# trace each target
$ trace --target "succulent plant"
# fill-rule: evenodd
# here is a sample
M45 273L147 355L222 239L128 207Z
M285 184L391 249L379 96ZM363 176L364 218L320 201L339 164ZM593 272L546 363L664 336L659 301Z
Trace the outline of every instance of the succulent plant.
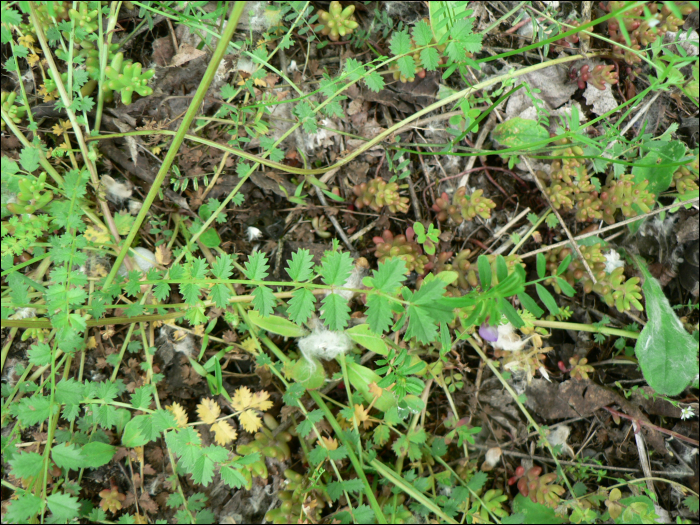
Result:
M395 236L388 230L384 231L381 237L374 237L374 241L376 245L375 256L382 262L391 257L398 257L404 260L407 271L415 271L419 274L422 274L432 266L429 262L428 257L424 255L420 246L415 240L415 235L412 228L408 228L405 235L402 234Z
M485 219L491 218L491 209L495 208L496 204L489 199L483 196L483 189L476 190L470 195L466 195L466 187L460 187L454 194L450 205L447 193L443 193L436 201L432 208L437 214L438 220L442 222L450 218L457 224L461 224L465 220L473 220L477 215Z
M355 200L355 204L359 209L368 206L376 211L380 211L384 206L388 206L389 210L393 213L399 212L406 213L409 208L409 198L399 196L399 185L395 182L387 182L380 178L376 178L366 183L362 183L353 187L353 192L356 196Z
M680 167L674 172L673 177L672 186L675 186L679 193L686 193L691 191L698 190L698 177L697 173L700 168L700 156L696 155L692 163Z
M321 34L326 35L333 41L338 41L340 36L346 36L352 33L359 25L353 15L356 6L351 5L343 9L342 5L337 0L330 3L329 11L321 10L318 11L319 19L323 25L323 29L321 30Z
M609 224L615 223L614 215L617 210L621 210L624 216L628 218L637 216L638 212L634 209L633 204L637 206L644 213L650 212L655 201L654 194L646 190L650 181L644 180L635 184L633 174L627 174L621 176L618 180L614 180L611 174L608 178L608 183L602 190L600 194L600 200L602 204L603 219Z
M565 491L563 487L553 483L557 477L557 473L550 473L540 476L542 472L542 468L538 466L532 467L526 472L524 466L519 466L516 470L515 475L509 479L508 484L512 485L516 483L519 490L522 495L530 498L533 502L543 504L552 508L556 507L559 503L560 497Z
M508 501L508 496L503 494L503 490L489 489L485 494L481 495L479 499L475 499L470 511L474 515L479 515L482 523L489 523L490 521L489 513L501 518L508 516L508 512L502 506L503 502Z
M565 273L560 276L572 285L581 284L586 293L593 291L600 295L609 307L615 306L620 312L628 311L633 305L637 310L644 310L640 300L642 296L638 277L625 278L623 267L614 268L609 273L606 271L607 257L602 253L600 243L589 246L581 246L580 249L597 282L594 284L580 259L573 259ZM546 255L547 269L551 275L555 275L560 262L573 253L570 248L563 247L551 251ZM548 279L545 283L553 286L557 293L562 293L555 279Z
M14 92L1 92L0 97L0 104L2 105L2 109L6 111L13 122L19 124L26 113L27 109L25 105L19 106L14 104L17 94ZM1 129L5 130L5 123L3 119L1 122Z
M266 512L265 519L273 523L296 523L305 515L310 518L312 523L318 523L321 516L321 511L331 500L323 483L317 479L312 482L310 474L302 475L291 469L287 469L284 473L285 477L285 490L278 493L278 497L282 502L281 506Z
M644 213L648 213L655 202L654 194L646 190L649 181L634 182L634 176L630 174L622 175L616 180L614 176L610 175L600 193L596 191L583 161L577 158L584 154L580 147L571 145L571 139L563 139L557 142L560 147L552 155L563 157L552 162L550 175L551 183L545 190L555 208L569 211L575 208L577 221L604 220L609 224L615 223L614 215L620 209L625 217L635 217L640 209ZM537 177L546 178L544 172L538 170Z
M618 83L618 73L614 71L614 65L596 65L591 71L589 65L584 65L578 70L574 67L571 68L571 76L573 79L577 79L579 89L585 89L587 81L599 90L605 90L605 84L606 82L611 85Z
M626 12L619 17L608 20L608 31L611 39L618 43L623 44L644 56L646 52L640 51L642 46L646 47L660 37L664 36L667 31L676 32L683 25L684 20L675 16L665 3L661 5L655 2L650 2L645 5L640 5ZM630 65L638 64L642 60L640 56L618 46L613 46L613 55L622 59ZM698 9L692 2L676 2L677 9L684 17ZM610 12L615 11L625 6L628 2L620 1L610 1L601 4L604 9ZM623 24L631 42L627 43L625 34L621 30L621 24ZM646 20L645 9L648 9L652 16L650 20Z
M37 20L44 30L44 33L50 27L54 25L53 17L58 24L69 19L69 11L72 6L72 1L54 1L56 2L38 3L35 7ZM23 34L30 34L36 36L36 30L32 23L19 24Z
M53 199L53 192L46 189L46 172L42 172L38 178L28 177L19 180L18 185L20 190L16 198L16 202L7 204L7 210L14 214L32 214L44 207Z
M286 431L279 432L275 437L272 432L278 427L278 423L272 415L265 413L263 418L265 425L260 431L256 433L252 442L237 446L237 453L244 456L256 452L260 453L260 459L245 466L241 471L242 474L246 480L247 488L250 488L253 476L264 478L268 478L268 472L266 462L266 457L280 461L285 461L291 459L291 453L288 443L292 438L292 435Z
M112 60L111 65L106 68L105 74L108 79L107 86L111 90L121 92L122 98L122 102L126 105L131 104L134 91L142 96L147 96L153 93L153 89L147 85L149 79L153 77L155 73L154 69L143 71L140 63L133 63L130 61L124 61L123 53L117 53Z
M70 9L68 14L71 20L74 22L76 27L84 30L88 33L95 32L98 28L98 23L99 11L97 8L93 9L88 9L88 2L78 2L78 9Z
M46 78L43 87L45 97L51 97L47 101L58 98L57 84L54 78L52 70L49 69L47 72L50 78ZM97 81L91 79L82 86L80 90L83 96L89 96L97 86ZM64 86L68 83L68 72L64 72L59 75Z

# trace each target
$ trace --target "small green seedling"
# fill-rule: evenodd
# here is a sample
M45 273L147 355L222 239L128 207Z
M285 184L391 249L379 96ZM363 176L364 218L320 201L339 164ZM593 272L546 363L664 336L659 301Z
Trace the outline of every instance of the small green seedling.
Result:
M435 247L439 240L440 230L436 228L431 223L426 233L424 225L417 221L413 226L414 231L416 235L416 241L420 244L422 244L427 254L431 255L435 254L436 249Z

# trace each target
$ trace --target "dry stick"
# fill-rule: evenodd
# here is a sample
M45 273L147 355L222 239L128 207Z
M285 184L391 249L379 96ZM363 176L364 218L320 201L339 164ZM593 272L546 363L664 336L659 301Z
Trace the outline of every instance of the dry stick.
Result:
M495 115L497 115L496 108L494 108L481 130L474 145L474 150L478 150L482 147L488 133L492 130L495 125ZM477 157L471 155L467 163L466 170L470 170L474 165ZM459 182L458 187L462 187L467 185L470 173L469 171ZM482 158L482 164L486 165Z
M494 233L494 239L496 240L507 232L511 227L522 219L526 215L531 211L529 207L526 207L525 209L512 219L500 229Z
M408 187L411 198L412 205L417 222L422 222L422 217L417 196L415 190L411 175L409 174L407 178L408 183ZM422 161L422 156L420 156L420 157Z
M326 209L324 209L324 212L335 228L341 238L350 252L353 258L359 257L359 253L354 247L347 236L339 223L335 217ZM323 206L326 207L328 206L327 202L320 188L315 187L317 195Z
M581 19L583 24L590 22L591 18L592 4L594 3L591 1L583 1L582 4ZM586 35L579 35L580 43L580 50L584 55L588 52L590 45L590 36Z
M422 221L422 217L417 197L413 183L411 175L409 173L408 182L408 187L411 198L411 202L415 217L416 217L416 221L420 222ZM382 112L385 119L389 125L393 125L394 122L386 106L382 106ZM399 159L399 164L403 162L404 156L402 155ZM421 162L423 161L422 156L419 155Z
M618 471L623 472L639 472L643 469L637 468L617 467L608 465L602 466L597 464L579 463L581 462L571 461L559 460L559 464L594 468L594 469ZM538 456L512 451L502 450L503 454L518 458L535 460L543 462L554 463L553 459L548 457ZM668 476L688 475L689 476L693 475L692 471L683 473L651 470L652 473ZM469 444L469 448L477 448L481 450L490 450L494 445Z
M691 199L666 206L645 214L637 216L597 230L576 237L572 240L579 240L596 235L645 218L649 216L655 215L673 208L676 208L697 202L700 198L696 197ZM569 244L571 241L567 240L529 252L521 257L523 259L537 254L546 252L559 247Z
M575 250L578 256L581 260L586 270L594 284L598 283L588 263L581 252L580 248L576 242L574 242L574 238L569 229L566 225L558 210L554 207L539 178L534 172L526 156L522 157L535 181L541 193L546 199L548 204L556 215L567 236L572 243Z
M349 238L349 239L352 243L364 235L372 229L373 229L379 220L380 219L375 219L369 224L365 227L358 231Z

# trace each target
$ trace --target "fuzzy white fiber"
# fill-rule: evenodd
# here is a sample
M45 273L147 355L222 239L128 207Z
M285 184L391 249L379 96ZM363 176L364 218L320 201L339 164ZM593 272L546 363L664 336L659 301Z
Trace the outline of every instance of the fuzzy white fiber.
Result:
M624 267L625 264L623 260L621 260L619 253L612 249L609 253L605 254L606 263L605 268L605 272L610 275L613 271L619 267Z
M305 359L313 366L315 366L314 359L332 360L338 356L347 352L352 346L352 341L348 335L344 332L334 331L330 331L323 328L317 328L308 336L299 339L298 346Z
M112 202L119 205L131 197L132 191L125 183L118 182L108 175L104 175L101 180L102 184L105 189L107 198Z
M156 265L156 261L155 256L152 251L144 247L137 247L133 249L132 258L138 267L143 273L147 273L152 268ZM126 276L128 273L126 266L123 262L117 274L121 276Z
M356 265L352 271L352 272L346 281L343 285L343 288L347 288L358 289L362 287L362 280L365 274L365 268L361 265ZM355 293L350 290L330 290L324 295L328 296L332 293L337 294L349 301Z
M514 330L514 326L510 323L508 323L499 325L498 330L498 340L492 343L494 348L506 351L519 351L524 347L525 343Z

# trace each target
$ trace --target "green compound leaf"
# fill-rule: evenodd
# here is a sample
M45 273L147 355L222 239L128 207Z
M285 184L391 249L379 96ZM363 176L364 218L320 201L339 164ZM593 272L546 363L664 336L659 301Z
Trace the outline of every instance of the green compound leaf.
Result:
M12 468L12 473L16 478L20 478L26 480L36 476L43 470L42 456L35 452L31 452L27 453L20 453L15 455L13 460L8 461Z
M46 498L46 504L52 515L51 518L57 522L63 522L67 523L78 517L79 511L81 506L78 498L64 493L55 493Z
M19 523L26 522L28 523L30 518L41 511L42 507L42 499L28 492L24 492L23 494L19 494L16 500L13 500L9 505L4 520L10 523ZM2 29L4 33L5 28L3 25Z
M131 448L145 445L151 440L142 433L141 427L144 418L149 417L142 415L136 417L128 422L125 427L122 436L122 445L128 448Z
M419 306L411 305L408 308L409 321L405 336L406 341L415 336L418 341L425 344L429 343L435 339L437 335L437 327L434 321L430 316L427 309Z
M569 253L566 257L559 265L557 269L556 274L557 276L562 274L567 270L570 263L572 259L572 257Z
M430 27L424 20L420 20L413 28L413 37L415 41L417 46L423 46L428 45L431 41L433 37Z
M311 291L305 288L301 288L293 292L292 297L289 301L287 312L290 318L294 323L301 324L307 321L309 317L313 314L316 298Z
M63 443L57 445L51 449L51 457L60 468L66 468L72 470L79 470L85 466L85 456L84 456L81 448L73 444Z
M374 71L367 75L364 80L365 83L370 90L376 93L384 89L385 83L383 78L378 72Z
M246 263L244 272L247 278L251 280L264 280L269 275L267 271L269 268L266 255L261 252L257 251L251 255Z
M264 317L269 316L273 313L274 307L277 303L277 300L272 290L265 286L259 286L252 292L253 298L252 303L254 308Z
M406 279L406 269L404 260L394 257L383 262L379 262L378 270L373 270L374 276L368 279L368 285L373 287L382 292L390 295L394 294Z
M84 457L83 463L81 467L97 468L110 462L116 452L116 448L113 446L106 443L98 442L92 442L85 445L82 450Z
M407 31L406 30L402 31L395 31L390 42L390 49L393 55L397 55L408 54L411 50L411 39Z
M319 273L324 283L330 286L343 286L353 270L353 261L350 255L346 252L327 252L323 258Z
M368 308L366 312L368 323L372 331L377 334L381 334L391 326L393 318L393 315L389 301L386 297L375 295L370 295L367 300L367 304Z
M496 259L496 272L499 283L503 282L508 276L507 264L504 257L499 254Z
M428 71L432 71L436 70L439 63L440 57L438 51L434 48L425 48L420 53L421 63L424 68Z
M397 62L400 71L403 76L410 79L415 77L416 70L414 58L410 56L405 56L398 59Z
M224 308L228 305L228 301L231 297L231 293L229 289L223 284L219 283L214 285L211 290L209 298L214 302L216 306L220 308Z
M575 289L565 280L559 277L557 277L557 282L560 287L561 288L563 293L569 297L573 297L575 294Z
M338 294L331 293L322 300L322 311L321 318L329 329L333 331L339 331L345 328L350 317L349 313L350 309L347 299Z
M292 254L291 260L287 260L288 267L286 271L292 280L296 282L302 282L307 280L312 276L313 258L308 249L299 249L298 251Z
M644 264L637 259L644 278L644 283L642 287L645 296L648 321L635 345L635 352L644 376L650 386L661 395L674 396L679 394L698 377L697 342L685 329L667 300L658 281L651 276Z

